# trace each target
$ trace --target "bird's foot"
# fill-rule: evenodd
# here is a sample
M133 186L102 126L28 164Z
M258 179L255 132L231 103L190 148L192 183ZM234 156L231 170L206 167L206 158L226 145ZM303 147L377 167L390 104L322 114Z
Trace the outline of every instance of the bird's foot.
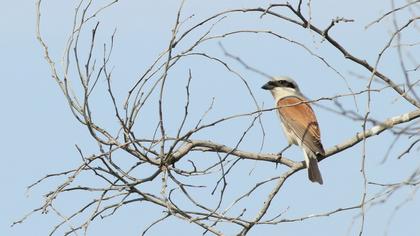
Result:
M279 156L279 159L281 159L283 152L284 152L289 148L291 147L291 144L287 144L289 145L287 146L280 151L277 155Z
M278 153L277 154L278 158L277 156L276 163L276 169L278 165L278 164L282 158L283 156L283 152L287 150L289 147L290 149L291 144L290 144L284 148Z

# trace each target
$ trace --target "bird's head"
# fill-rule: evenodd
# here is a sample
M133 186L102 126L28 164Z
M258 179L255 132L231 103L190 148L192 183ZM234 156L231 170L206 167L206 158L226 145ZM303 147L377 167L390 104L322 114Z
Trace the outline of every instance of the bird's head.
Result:
M280 76L278 77L274 77L268 82L261 87L262 89L269 90L277 100L283 97L295 95L295 96L299 96L301 95L300 90L297 84L294 80L289 77L284 76Z

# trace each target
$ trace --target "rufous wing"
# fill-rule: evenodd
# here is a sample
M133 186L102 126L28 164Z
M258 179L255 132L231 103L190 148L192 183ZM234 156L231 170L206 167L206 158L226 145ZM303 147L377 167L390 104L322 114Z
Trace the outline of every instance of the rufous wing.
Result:
M315 154L319 154L324 155L324 150L321 142L319 126L315 115L310 105L300 98L295 96L289 96L278 100L277 105L278 111L282 120L283 124L299 138L301 142Z

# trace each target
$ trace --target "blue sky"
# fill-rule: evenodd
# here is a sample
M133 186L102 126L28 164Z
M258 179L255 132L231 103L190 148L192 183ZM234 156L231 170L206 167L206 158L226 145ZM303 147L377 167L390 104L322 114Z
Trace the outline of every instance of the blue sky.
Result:
M35 4L31 1L7 1L0 10L0 56L1 74L0 99L3 110L1 118L2 168L0 175L3 184L0 209L0 235L45 235L59 219L53 214L35 214L24 223L10 228L11 223L42 203L43 195L59 184L62 179L48 181L26 193L26 187L47 174L73 168L80 162L76 144L90 155L98 150L88 133L73 117L62 94L51 76L40 46L35 37ZM314 99L349 92L345 81L320 60L295 44L261 35L242 34L205 43L197 49L228 60L236 70L240 71L251 87L259 104L268 107L272 106L272 96L260 88L266 79L245 69L233 60L225 57L218 43L253 66L271 75L288 75L294 77L308 97ZM125 97L123 93L167 46L179 1L138 1L137 3L121 1L99 17L100 23L99 42L109 42L110 34L117 28L115 47L111 62L114 67L115 91L122 93L117 99L121 104ZM190 126L196 121L215 97L214 109L206 118L208 122L227 115L252 111L256 108L239 79L220 66L199 58L191 57L178 64L169 75L168 83L166 112L173 115L168 121L168 133L174 133L182 115L184 88L189 68L193 73L191 115ZM324 212L356 204L361 200L363 181L360 171L362 147L360 144L323 161L320 165L325 184L321 186L309 183L303 171L293 176L274 200L271 215L289 208L286 217L291 218ZM312 15L314 24L325 27L337 16L354 19L353 23L340 23L330 33L355 55L373 64L377 55L388 39L392 25L390 19L365 31L363 27L391 8L389 1L313 1ZM267 17L260 19L258 15L235 14L216 25L212 34L216 35L239 29L268 29L309 46L315 52L324 58L345 77L355 92L366 88L366 82L351 76L352 72L369 77L366 70L346 60L332 47L307 30ZM418 167L418 152L413 152L403 159L397 161L396 157L409 143L406 137L399 141L387 162L380 164L391 141L391 133L386 132L367 141L367 164L369 181L390 183L403 180ZM138 235L145 227L161 215L162 210L147 204L130 206L121 210L113 217L93 222L88 235ZM256 227L250 235L266 234L301 235L316 232L315 235L345 235L353 218L360 211L356 210L327 217L295 223ZM42 33L49 45L53 58L59 63L70 28L74 5L70 2L46 1L44 5ZM322 132L324 146L330 147L352 137L361 130L362 124L315 107ZM233 170L230 182L233 187L227 194L227 198L232 198L256 181L279 175L284 168L276 168L271 164L246 161ZM225 9L262 6L269 6L269 1L219 1L186 1L183 16L195 15L184 27ZM381 235L394 207L410 195L412 189L408 188L396 193L387 204L372 208L366 215L365 235ZM402 100L391 90L373 94L371 117L381 120L410 111L415 109ZM414 235L420 231L419 226L415 224L420 208L418 196L399 211L390 227L389 235ZM249 124L250 118L229 122L199 134L196 138L209 139L233 146ZM275 114L271 112L261 116L267 131L263 152L278 152L286 143ZM101 80L93 100L97 122L115 128L116 122L104 97L106 84ZM172 234L197 235L202 232L199 227L171 218L167 223L151 230L150 235ZM382 72L399 82L403 82L394 50L386 54L379 66ZM58 199L57 204L66 214L95 194L81 196L71 195ZM254 127L241 145L239 149L258 152L261 141L261 131ZM156 114L146 112L138 131L148 137L155 127ZM259 209L268 187L244 203ZM358 113L363 115L366 110L366 95L357 96ZM301 161L302 153L295 147L285 153L292 159ZM410 30L402 38L408 42L418 41L418 32ZM352 97L339 99L348 109L356 110ZM93 176L82 176L80 184L100 184ZM191 156L204 159L202 163L210 163L214 155ZM349 235L356 235L361 222L357 220ZM380 188L369 187L368 196L375 194ZM197 182L213 183L215 179L196 179ZM193 41L192 37L180 46L180 51ZM201 199L213 200L204 192L198 195ZM402 24L410 16L403 14L399 19ZM419 55L419 47L413 47L412 55ZM321 105L334 107L331 102L325 101ZM402 5L405 1L397 1L396 5ZM151 190L157 186L148 186ZM229 226L222 226L229 231Z

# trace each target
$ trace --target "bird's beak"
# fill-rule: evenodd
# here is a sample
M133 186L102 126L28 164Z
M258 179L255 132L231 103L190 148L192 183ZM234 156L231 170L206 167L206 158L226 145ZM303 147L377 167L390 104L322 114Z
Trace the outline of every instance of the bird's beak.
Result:
M268 83L267 83L265 84L261 87L261 88L265 90L270 90L274 87Z

